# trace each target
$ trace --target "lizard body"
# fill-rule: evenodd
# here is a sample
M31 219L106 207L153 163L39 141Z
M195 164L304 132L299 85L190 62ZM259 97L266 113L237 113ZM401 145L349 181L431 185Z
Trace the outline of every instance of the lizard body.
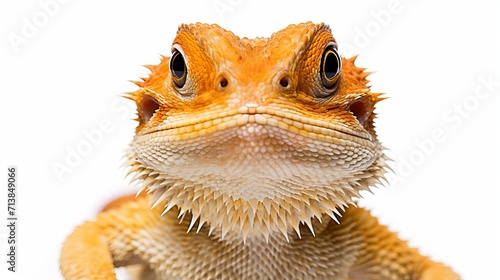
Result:
M353 199L383 178L386 157L374 129L374 106L383 97L370 91L365 70L354 65L355 58L344 59L337 53L337 43L325 24L304 23L289 26L267 38L243 39L215 25L197 24L180 26L172 47L172 57L163 57L159 65L149 67L152 75L136 83L140 88L128 96L137 103L139 124L128 154L130 173L143 182L142 194L135 199L124 199L76 229L64 244L61 256L61 270L67 279L114 279L113 267L137 265L135 273L138 279L255 279L460 279L449 268L422 256L379 223L365 210L355 207Z

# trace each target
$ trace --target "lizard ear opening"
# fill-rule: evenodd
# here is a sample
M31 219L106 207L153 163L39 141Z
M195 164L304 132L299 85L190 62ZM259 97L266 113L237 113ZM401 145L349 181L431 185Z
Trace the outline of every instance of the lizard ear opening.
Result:
M140 119L142 123L147 123L152 117L159 108L159 104L155 98L151 96L147 95L143 95L140 101L137 106L138 106L138 112Z
M356 118L360 124L361 126L365 127L365 125L367 121L370 114L371 109L367 99L365 98L361 98L352 102L349 106L350 111Z

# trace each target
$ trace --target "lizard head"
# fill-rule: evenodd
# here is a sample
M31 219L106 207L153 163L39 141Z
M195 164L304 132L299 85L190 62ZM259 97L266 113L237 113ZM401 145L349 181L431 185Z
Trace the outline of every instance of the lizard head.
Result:
M377 183L384 173L385 159L374 129L374 105L381 99L379 94L370 92L366 78L368 73L354 65L354 58L344 59L338 54L336 42L327 25L306 23L297 25L291 25L267 38L240 38L216 25L196 24L180 26L172 47L171 57L163 57L159 65L147 67L152 71L149 77L137 82L139 89L128 96L137 103L139 125L129 150L130 172L143 181L143 189L152 194L153 207L161 203L165 206L165 212L176 206L181 214L190 213L192 218L190 228L197 224L199 229L205 224L210 225L210 230L219 229L222 233L235 232L246 238L253 235L268 235L273 232L286 233L291 227L298 231L301 222L311 226L311 220L327 214L335 220L339 209L351 204L361 191Z

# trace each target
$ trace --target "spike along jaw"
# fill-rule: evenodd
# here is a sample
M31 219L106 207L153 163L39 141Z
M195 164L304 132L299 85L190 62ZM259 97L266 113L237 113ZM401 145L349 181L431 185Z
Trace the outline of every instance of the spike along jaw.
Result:
M177 206L181 216L189 212L191 220L187 229L209 227L209 232L224 238L242 240L256 236L268 237L275 232L286 236L295 230L300 237L299 225L305 224L313 231L313 219L324 221L325 214L335 220L343 209L359 196L359 192L377 184L385 172L385 157L374 130L374 105L382 98L368 90L365 69L354 66L354 58L344 59L339 56L336 44L327 26L308 23L288 27L269 38L266 45L253 46L251 54L238 37L216 26L196 26L219 35L198 37L189 32L191 27L182 25L174 43L171 57L164 57L158 66L147 66L152 72L148 78L136 83L141 89L129 95L137 104L139 126L128 154L131 167L128 173L135 173L133 180L143 180L143 190L151 194L152 207L165 207L164 213ZM226 58L217 57L216 50L222 47L204 38L217 38L227 36L225 50ZM281 42L302 42L295 51L276 43L282 36L294 37ZM269 63L275 54L285 56L282 63ZM243 96L247 98L257 97L260 103L245 103ZM226 57L237 57L236 62ZM259 65L258 69L245 67Z

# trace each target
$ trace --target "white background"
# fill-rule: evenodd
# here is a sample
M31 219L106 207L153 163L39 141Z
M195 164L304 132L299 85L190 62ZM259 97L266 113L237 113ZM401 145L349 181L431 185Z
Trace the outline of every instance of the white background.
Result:
M75 1L0 1L0 119L1 123L0 166L0 217L6 217L6 166L18 166L18 273L8 273L6 263L7 227L0 225L0 279L61 279L57 265L61 244L74 227L86 219L91 219L105 202L120 193L134 191L120 168L120 160L133 134L135 106L119 96L123 93L134 90L135 86L128 82L149 73L139 65L159 63L159 54L168 55L178 24L196 22L217 23L241 36L267 36L291 23L309 21L329 23L342 51L347 56L359 53L357 64L377 72L371 76L372 90L387 93L389 99L379 104L377 126L380 139L389 150L388 154L397 161L391 164L398 175L390 175L391 186L380 188L360 202L403 238L429 255L452 266L467 280L499 279L499 207L500 81L498 63L499 37L498 7L488 1L471 1L467 4L452 2L396 0L362 1L322 1L292 2L235 0L185 1ZM110 126L90 146L85 134L96 133L103 121ZM73 151L85 145L87 153L78 162L70 156ZM488 91L481 79L497 81ZM58 165L69 168L58 175L53 168ZM433 135L441 131L441 138L432 140ZM42 3L57 3L47 9Z

